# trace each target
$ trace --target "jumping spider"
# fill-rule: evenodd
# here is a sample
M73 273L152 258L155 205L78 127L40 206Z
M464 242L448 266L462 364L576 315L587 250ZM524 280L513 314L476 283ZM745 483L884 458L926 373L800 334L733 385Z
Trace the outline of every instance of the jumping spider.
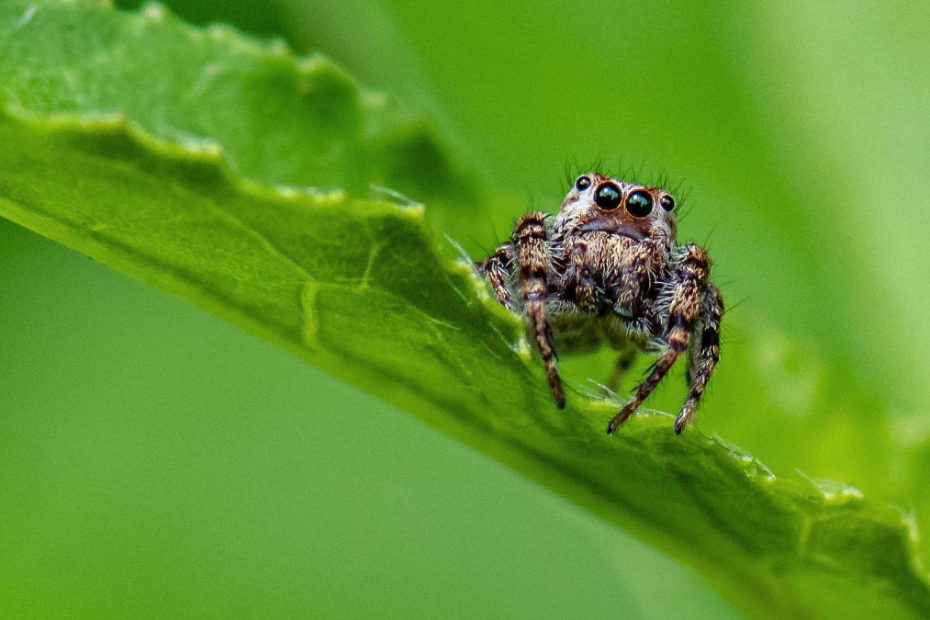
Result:
M689 351L688 381L690 389L674 425L677 434L694 418L696 407L719 358L719 332L724 309L720 293L709 279L710 257L702 247L694 244L676 245L675 199L662 188L643 186L591 172L578 177L554 218L542 212L525 213L516 223L512 236L487 259L474 265L479 274L489 282L501 304L525 318L528 338L535 343L544 362L548 382L558 408L564 407L564 393L555 362L556 351L592 349L605 341L619 352L612 380L614 386L629 368L639 350L662 353L631 398L610 421L606 431L611 435L650 395L683 352Z

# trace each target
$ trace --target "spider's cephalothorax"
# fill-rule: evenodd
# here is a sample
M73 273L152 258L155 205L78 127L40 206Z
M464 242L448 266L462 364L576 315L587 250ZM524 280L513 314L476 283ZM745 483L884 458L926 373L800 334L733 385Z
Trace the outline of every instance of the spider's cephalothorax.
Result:
M676 245L675 199L662 188L638 185L592 172L578 177L554 218L540 212L525 213L517 222L512 236L486 260L475 264L478 272L490 283L500 303L525 317L528 336L536 345L544 362L548 381L557 405L564 407L564 394L555 362L555 352L586 349L607 342L620 352L610 383L613 388L632 363L638 350L662 353L647 376L638 387L634 395L609 423L606 432L613 433L654 390L681 354L687 351L689 392L674 425L678 434L693 417L699 400L719 359L719 335L724 303L716 287L709 281L710 259L706 251L695 244Z

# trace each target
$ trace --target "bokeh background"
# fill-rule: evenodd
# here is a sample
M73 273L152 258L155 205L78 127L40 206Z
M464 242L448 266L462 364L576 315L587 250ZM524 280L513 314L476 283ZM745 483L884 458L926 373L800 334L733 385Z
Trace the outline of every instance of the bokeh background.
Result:
M564 174L597 162L613 173L632 166L645 181L664 173L687 194L681 237L708 244L730 307L722 365L699 426L743 447L780 472L833 478L855 484L873 498L909 508L927 532L930 500L922 482L930 471L930 346L927 237L930 230L930 8L862 2L850 8L798 2L764 4L537 2L451 4L407 1L288 2L196 2L172 5L191 22L225 21L257 36L285 38L298 51L323 50L370 87L392 92L405 107L434 119L454 151L489 184L541 209L554 210L566 186ZM188 616L739 617L737 612L688 569L398 411L183 303L0 220L0 611L0 616ZM505 235L516 212L499 212L451 235L476 255ZM603 379L604 356L567 362L570 380ZM677 380L652 405L673 409L682 394Z

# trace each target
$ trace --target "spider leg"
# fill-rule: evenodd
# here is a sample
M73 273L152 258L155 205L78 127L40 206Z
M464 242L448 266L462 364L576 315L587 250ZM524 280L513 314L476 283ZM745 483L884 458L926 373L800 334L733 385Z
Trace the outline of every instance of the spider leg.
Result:
M722 298L718 290L712 285L708 284L704 292L700 318L700 341L693 342L691 348L691 357L688 374L690 389L683 406L675 422L675 431L680 434L682 429L693 419L698 403L719 360L720 325L724 309Z
M687 347L690 340L690 331L678 323L671 328L669 334L669 347L656 363L648 376L638 387L634 395L622 409L608 422L607 433L611 434L615 432L656 388L681 354Z
M498 301L512 312L514 308L510 291L507 286L508 269L513 256L513 246L509 243L505 243L497 248L494 254L486 260L475 264L476 271L489 281L497 297Z
M514 242L516 246L516 261L518 268L518 279L522 293L526 315L538 349L544 362L548 382L557 406L563 409L565 401L561 380L555 365L555 353L551 331L546 312L547 274L549 259L545 221L546 215L540 212L532 212L524 215L518 220L514 235Z
M638 348L631 342L627 341L619 346L615 345L619 352L613 369L606 382L607 389L615 392L633 364L638 354Z
M705 286L709 270L709 258L704 250L698 246L690 244L682 248L682 255L672 279L671 295L664 340L668 343L668 347L662 356L658 359L649 375L638 387L632 398L608 423L607 431L610 435L617 430L654 390L684 351L688 348L691 338L691 333L701 308L701 293ZM676 421L676 433L681 431Z

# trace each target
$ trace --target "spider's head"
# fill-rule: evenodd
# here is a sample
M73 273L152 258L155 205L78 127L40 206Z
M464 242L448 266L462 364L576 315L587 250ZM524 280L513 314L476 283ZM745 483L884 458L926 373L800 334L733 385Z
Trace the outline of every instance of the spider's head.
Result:
M563 201L557 220L561 224L578 232L603 231L631 238L638 242L648 238L662 237L674 242L676 233L675 199L663 188L638 185L591 171L578 177Z

